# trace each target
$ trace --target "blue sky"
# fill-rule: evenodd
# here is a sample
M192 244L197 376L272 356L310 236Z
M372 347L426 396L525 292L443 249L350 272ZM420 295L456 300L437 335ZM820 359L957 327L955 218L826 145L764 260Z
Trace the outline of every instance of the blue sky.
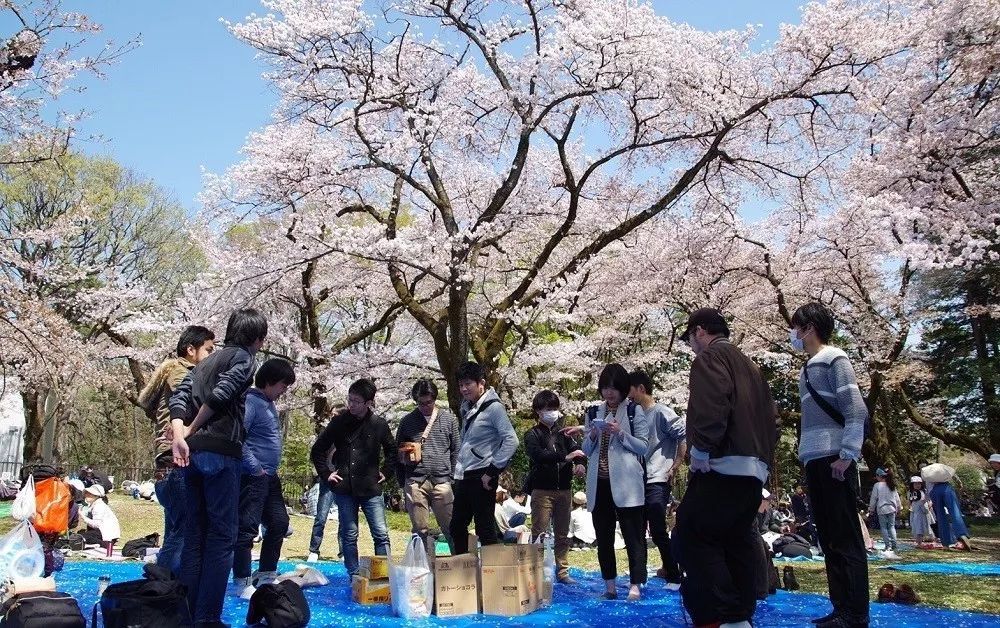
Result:
M197 209L196 196L201 188L202 168L217 173L239 160L239 151L247 134L266 123L276 97L260 76L264 66L254 58L254 52L230 35L218 18L236 21L253 12L265 12L258 0L104 0L100 2L65 0L65 9L83 12L105 27L103 38L122 42L141 34L142 45L109 70L106 80L88 79L78 83L86 89L60 98L59 107L67 110L86 109L90 115L82 124L76 149L87 153L106 155L155 180L189 210ZM761 23L761 40L774 40L779 23L797 21L802 0L701 0L652 0L657 12L702 29L719 30Z

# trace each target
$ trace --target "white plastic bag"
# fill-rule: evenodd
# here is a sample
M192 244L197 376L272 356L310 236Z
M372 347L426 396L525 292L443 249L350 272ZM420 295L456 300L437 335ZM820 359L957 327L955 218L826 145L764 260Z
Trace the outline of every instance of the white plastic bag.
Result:
M23 521L0 539L0 579L40 577L44 570L44 556L42 543L37 533L29 522Z
M403 558L398 565L392 560L389 567L389 579L392 607L395 615L408 619L428 617L432 609L434 593L433 577L428 561L427 551L424 543L418 535L414 534L409 543Z
M12 505L11 512L12 517L21 521L29 521L34 518L36 512L35 485L33 475L29 474L27 480L24 485L19 491Z

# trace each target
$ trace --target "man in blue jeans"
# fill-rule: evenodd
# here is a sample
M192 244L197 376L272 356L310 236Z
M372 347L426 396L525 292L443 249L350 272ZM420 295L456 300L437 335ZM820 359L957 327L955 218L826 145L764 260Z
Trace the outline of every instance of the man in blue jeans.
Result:
M390 542L381 485L396 470L395 442L385 419L371 412L377 388L370 380L362 379L352 383L348 390L347 408L333 417L311 449L311 458L321 482L327 484L338 508L339 524L339 538L348 576L352 577L359 572L358 543L358 508L364 512L374 541L376 555L389 556ZM380 472L379 448L383 458ZM317 514L318 519L323 509L318 507ZM333 457L328 455L333 448Z
M253 308L234 311L229 319L223 349L216 351L193 369L176 390L170 400L174 464L184 468L188 510L181 567L181 580L186 588L195 626L199 628L229 628L221 620L226 589L233 563L238 517L238 504L244 434L243 417L246 392L253 380L256 365L255 354L262 346L267 333L267 320Z
M312 531L307 562L313 563L320 560L320 550L324 536L326 523L331 509L334 505L334 492L327 478L319 478L318 484L319 488L315 516ZM338 535L338 558L343 556ZM329 451L325 458L330 459Z
M170 569L178 577L183 543L186 498L183 471L175 469L172 458L172 430L169 405L170 397L194 366L210 355L214 349L214 333L202 326L189 326L182 333L176 346L176 356L164 360L151 375L138 397L139 404L154 423L155 429L155 438L154 442L156 475L155 494L164 511L164 532L162 545L157 557L157 564Z

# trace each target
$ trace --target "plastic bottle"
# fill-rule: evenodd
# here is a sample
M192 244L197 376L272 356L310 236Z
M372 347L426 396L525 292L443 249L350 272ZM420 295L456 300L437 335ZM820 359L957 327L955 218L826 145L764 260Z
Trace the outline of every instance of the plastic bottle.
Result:
M542 606L548 606L551 604L555 574L554 540L551 534L545 533L543 540L543 585Z

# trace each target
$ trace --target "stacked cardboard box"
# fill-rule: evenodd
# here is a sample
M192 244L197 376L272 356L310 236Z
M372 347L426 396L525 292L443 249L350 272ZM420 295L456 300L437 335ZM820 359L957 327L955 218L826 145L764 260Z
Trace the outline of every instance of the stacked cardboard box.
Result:
M478 558L472 553L462 555L436 558L434 562L434 577L435 595L434 614L444 617L455 617L480 613L478 574Z
M481 549L481 573L482 613L510 617L525 615L538 609L545 601L545 593L543 589L543 549L541 545L532 544L492 545Z
M388 576L388 557L382 556L367 556L360 558L359 573L352 578L352 598L354 602L365 605L380 604L387 604L391 602L390 590Z

